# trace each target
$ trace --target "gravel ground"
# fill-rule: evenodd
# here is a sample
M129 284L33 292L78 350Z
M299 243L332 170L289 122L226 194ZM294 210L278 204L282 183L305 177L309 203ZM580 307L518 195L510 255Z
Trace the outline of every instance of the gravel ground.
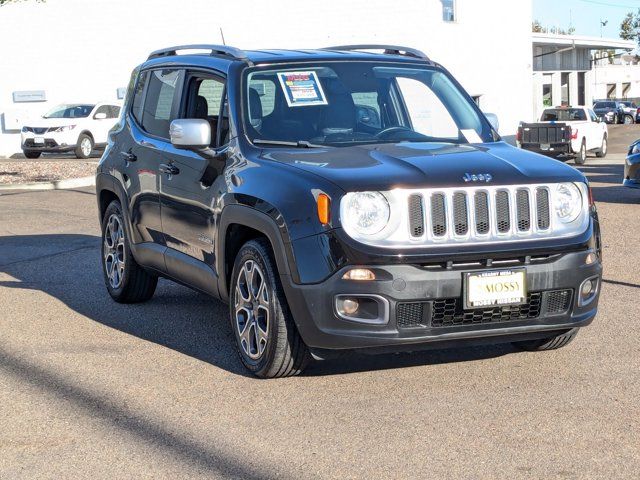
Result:
M85 177L90 176L95 174L97 163L96 161L30 161L21 161L19 162L0 162L0 185L55 181L60 180Z

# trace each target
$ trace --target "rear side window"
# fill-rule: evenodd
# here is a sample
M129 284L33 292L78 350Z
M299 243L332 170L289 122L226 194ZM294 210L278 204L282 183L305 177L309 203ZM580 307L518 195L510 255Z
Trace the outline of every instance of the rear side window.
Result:
M146 84L149 73L148 71L140 72L134 91L133 95L132 110L132 114L139 124L143 123L142 122L142 110L144 102L144 97L143 97Z
M170 122L177 117L177 106L175 101L177 88L181 75L181 70L153 70L150 74L142 115L142 120L141 124L144 130L150 134L164 138L169 138L169 132Z

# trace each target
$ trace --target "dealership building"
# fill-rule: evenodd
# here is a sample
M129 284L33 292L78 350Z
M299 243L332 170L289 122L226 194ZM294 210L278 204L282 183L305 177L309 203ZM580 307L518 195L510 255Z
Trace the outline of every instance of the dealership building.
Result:
M566 97L572 102L594 98L589 88L590 52L597 48L634 48L630 42L602 41L596 46L576 37L542 39L531 35L532 0L518 0L516 9L513 0L399 0L364 0L309 2L293 0L250 1L174 0L48 0L43 3L27 0L0 7L0 39L3 67L0 79L0 155L11 155L20 151L20 128L32 119L37 118L57 104L111 101L122 97L132 69L145 60L150 51L170 45L209 43L222 43L248 49L271 48L316 48L334 45L367 43L404 45L422 50L449 69L484 111L498 114L501 133L508 137L514 134L520 121L531 121L545 103ZM567 38L576 42L566 44Z

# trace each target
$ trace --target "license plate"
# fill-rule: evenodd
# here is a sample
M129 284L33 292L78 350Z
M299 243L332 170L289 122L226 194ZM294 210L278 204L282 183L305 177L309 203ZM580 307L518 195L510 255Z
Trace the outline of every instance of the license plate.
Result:
M35 137L34 139L34 143L37 144L44 144L45 142L45 141L44 137Z
M545 150L550 150L551 147L550 144L541 144L541 149L547 151Z
M466 274L466 308L475 308L512 305L522 304L526 302L526 271L521 269L519 270L506 270L471 273Z

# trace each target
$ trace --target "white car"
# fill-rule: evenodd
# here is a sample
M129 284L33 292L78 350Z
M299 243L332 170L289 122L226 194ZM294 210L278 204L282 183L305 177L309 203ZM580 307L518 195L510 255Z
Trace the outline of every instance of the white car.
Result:
M608 127L590 108L582 106L560 107L548 108L544 110L538 123L524 123L519 126L517 137L517 144L522 148L562 160L574 157L576 164L581 165L585 163L587 156L587 152L593 152L597 157L602 158L606 156L608 147Z
M94 149L106 145L108 133L116 123L120 113L121 106L114 102L104 102L96 104L61 104L52 109L39 120L30 122L21 129L21 143L23 152L26 157L32 159L38 158L43 153L74 152L77 158L85 159L89 157Z

